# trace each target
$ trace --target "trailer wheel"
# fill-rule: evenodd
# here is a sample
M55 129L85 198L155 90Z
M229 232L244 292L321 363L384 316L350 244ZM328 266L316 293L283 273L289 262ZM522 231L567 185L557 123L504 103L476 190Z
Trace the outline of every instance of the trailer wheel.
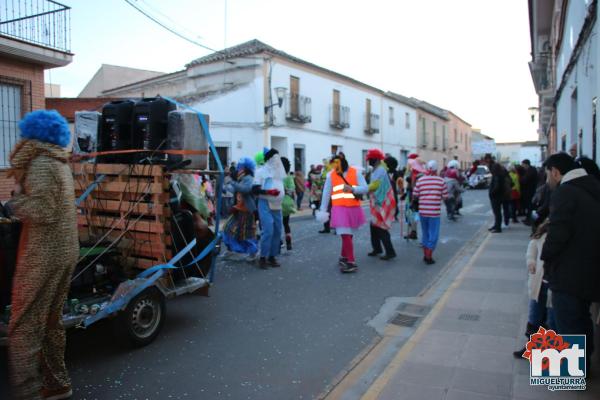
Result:
M120 339L124 340L129 344L135 347L141 347L147 345L153 341L160 331L164 322L166 315L166 310L165 299L162 293L154 286L143 291L131 300L125 310L120 313L115 321L116 324L115 329Z

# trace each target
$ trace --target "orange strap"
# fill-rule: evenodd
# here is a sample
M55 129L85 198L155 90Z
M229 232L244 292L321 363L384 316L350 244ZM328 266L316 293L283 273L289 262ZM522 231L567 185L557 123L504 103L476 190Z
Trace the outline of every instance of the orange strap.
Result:
M176 155L208 155L210 151L206 150L150 150L132 149L127 150L122 150L106 151L89 153L77 154L73 155L71 159L76 159L93 158L98 156L111 155L138 153L142 152L145 153L156 153Z

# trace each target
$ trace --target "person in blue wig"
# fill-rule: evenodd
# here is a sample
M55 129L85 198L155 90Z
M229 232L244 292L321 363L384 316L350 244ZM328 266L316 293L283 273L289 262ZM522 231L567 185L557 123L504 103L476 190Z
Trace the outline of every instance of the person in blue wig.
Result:
M14 195L7 205L21 222L22 228L13 285L11 311L8 333L10 374L14 397L18 399L67 398L72 395L71 384L64 361L64 354L66 342L62 319L63 306L67 298L71 277L79 255L79 249L73 179L66 148L70 144L71 136L66 120L56 111L39 110L27 114L19 123L21 138L11 154L9 175L15 179Z
M256 225L255 220L256 202L252 193L255 168L255 162L249 158L243 158L238 161L237 168L237 181L231 182L226 190L234 193L234 204L231 210L231 214L225 224L223 232L223 241L226 246L228 251L248 255L248 261L253 261L256 257L258 250L256 235Z

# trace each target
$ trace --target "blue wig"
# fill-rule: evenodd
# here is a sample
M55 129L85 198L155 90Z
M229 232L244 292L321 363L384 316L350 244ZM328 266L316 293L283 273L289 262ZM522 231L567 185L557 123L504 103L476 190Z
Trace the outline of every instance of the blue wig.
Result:
M71 135L68 124L65 118L60 115L56 110L37 110L27 114L18 124L21 131L21 137L27 139L34 139L42 142L49 143L65 148L70 143Z
M254 161L251 159L247 157L243 157L238 161L237 168L238 171L244 169L249 172L252 176L253 175L255 170L256 165Z

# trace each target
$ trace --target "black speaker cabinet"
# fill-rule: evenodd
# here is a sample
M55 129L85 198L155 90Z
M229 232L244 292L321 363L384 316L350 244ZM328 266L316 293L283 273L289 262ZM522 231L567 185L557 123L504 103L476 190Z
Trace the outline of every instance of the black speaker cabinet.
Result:
M132 117L135 103L130 100L123 100L121 101L113 101L106 104L102 110L101 123L97 145L99 151L104 151L127 150L132 148ZM108 155L108 156L98 156L98 162L107 163L128 163L131 159L131 155Z
M176 108L175 104L171 103L159 96L154 98L146 98L142 99L135 104L133 115L133 144L134 148L148 151L161 150L167 149L167 127L168 113ZM166 158L158 154L151 157L154 159Z

